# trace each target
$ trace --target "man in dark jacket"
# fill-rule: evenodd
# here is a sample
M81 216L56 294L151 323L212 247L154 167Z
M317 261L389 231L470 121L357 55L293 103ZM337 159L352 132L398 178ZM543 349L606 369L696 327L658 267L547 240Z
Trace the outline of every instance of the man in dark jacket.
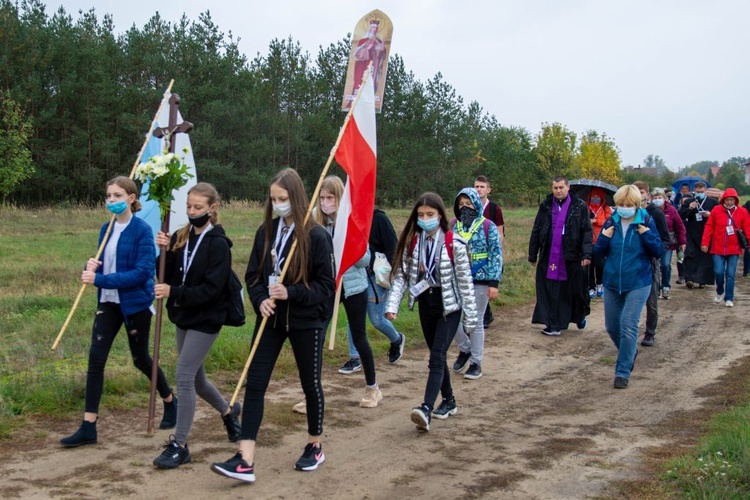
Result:
M685 197L681 206L678 210L685 224L687 236L684 264L684 276L686 280L686 286L691 289L695 287L702 288L706 285L714 285L713 261L710 254L701 252L700 246L705 226L711 211L718 203L716 199L706 196L706 184L700 181L694 185L694 195Z
M573 321L580 330L586 326L586 316L590 313L586 266L590 264L592 253L592 228L586 203L569 190L568 180L563 176L556 176L552 183L552 192L539 207L532 231L529 244L529 262L536 267L536 289L537 301L531 323L544 324L543 334L554 336L559 335Z
M653 346L656 330L658 323L658 304L659 292L661 288L659 268L659 263L658 259L652 259L653 274L651 291L646 303L647 318L646 321L646 328L641 345L646 346ZM669 232L664 212L656 207L651 201L650 196L649 185L642 181L637 181L633 184L639 189L642 199L642 203L641 208L645 208L648 214L654 221L665 249L669 249L670 241Z

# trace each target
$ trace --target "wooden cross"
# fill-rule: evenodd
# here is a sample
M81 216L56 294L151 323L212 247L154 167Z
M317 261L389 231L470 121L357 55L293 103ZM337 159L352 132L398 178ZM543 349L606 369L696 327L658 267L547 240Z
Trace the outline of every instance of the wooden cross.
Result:
M177 124L178 108L180 102L180 98L178 94L172 93L169 100L169 119L167 127L161 127L157 128L153 131L153 135L158 138L164 137L168 145L168 152L173 153L175 152L175 141L172 136L178 133L189 133L194 127L193 123L186 121Z

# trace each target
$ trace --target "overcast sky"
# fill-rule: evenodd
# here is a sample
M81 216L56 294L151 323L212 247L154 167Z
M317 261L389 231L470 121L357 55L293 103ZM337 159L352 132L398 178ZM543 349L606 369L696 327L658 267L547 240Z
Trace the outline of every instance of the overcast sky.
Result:
M112 13L117 34L136 24L140 29L157 9L163 18L175 22L184 12L191 21L208 8L218 28L241 38L240 49L249 57L266 54L271 39L293 37L314 57L320 48L343 38L363 15L376 8L386 13L395 25L391 52L402 56L407 67L424 83L439 71L467 102L474 100L505 125L523 126L536 135L543 122L560 122L578 134L590 128L611 136L620 148L624 164L639 165L648 154L657 154L673 169L703 160L724 160L733 156L750 156L750 50L750 0L640 0L618 1L594 0L492 0L488 1L424 0L341 0L203 1L155 2L151 0L48 0L48 15L52 15L61 4L77 20L77 11L95 8L98 14Z

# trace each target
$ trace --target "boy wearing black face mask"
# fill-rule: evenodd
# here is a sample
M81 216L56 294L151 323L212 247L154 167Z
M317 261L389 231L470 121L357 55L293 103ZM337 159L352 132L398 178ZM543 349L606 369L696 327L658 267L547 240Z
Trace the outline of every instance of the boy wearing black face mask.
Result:
M489 301L497 297L502 268L502 245L496 225L481 215L483 207L478 192L473 188L464 188L456 197L454 204L454 211L456 218L451 225L452 231L467 241L470 255L471 269L478 315L482 317ZM455 338L460 351L457 359L453 366L453 371L462 372L467 365L470 365L463 378L474 380L482 377L482 363L484 339L484 326L480 321L473 332L465 332L459 324ZM432 414L437 418L445 418L449 415L455 413L455 403L451 409L451 402L444 401Z

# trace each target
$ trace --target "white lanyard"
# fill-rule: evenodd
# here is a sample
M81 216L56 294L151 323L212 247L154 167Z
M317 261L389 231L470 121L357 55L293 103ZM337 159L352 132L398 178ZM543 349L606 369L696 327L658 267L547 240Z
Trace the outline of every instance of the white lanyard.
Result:
M195 256L204 236L213 228L213 225L209 223L207 227L201 232L199 236L195 246L191 253L189 250L189 235L183 253L183 270L182 285L184 285L186 278L187 273L193 261ZM188 259L188 253L190 253L190 257Z
M422 254L422 262L425 268L427 278L431 283L435 282L433 275L436 263L435 259L437 251L439 238L441 231L439 228L432 237L432 247L429 257L426 251L421 252ZM422 237L421 248L425 249L428 235L423 230Z
M281 270L282 264L285 259L281 258L281 255L286 244L294 229L295 224L293 223L289 226L286 226L284 221L280 220L277 228L277 232L274 244L274 248L272 250L272 256L274 268L274 275L279 276L281 275ZM288 227L288 230L284 233L283 228Z

